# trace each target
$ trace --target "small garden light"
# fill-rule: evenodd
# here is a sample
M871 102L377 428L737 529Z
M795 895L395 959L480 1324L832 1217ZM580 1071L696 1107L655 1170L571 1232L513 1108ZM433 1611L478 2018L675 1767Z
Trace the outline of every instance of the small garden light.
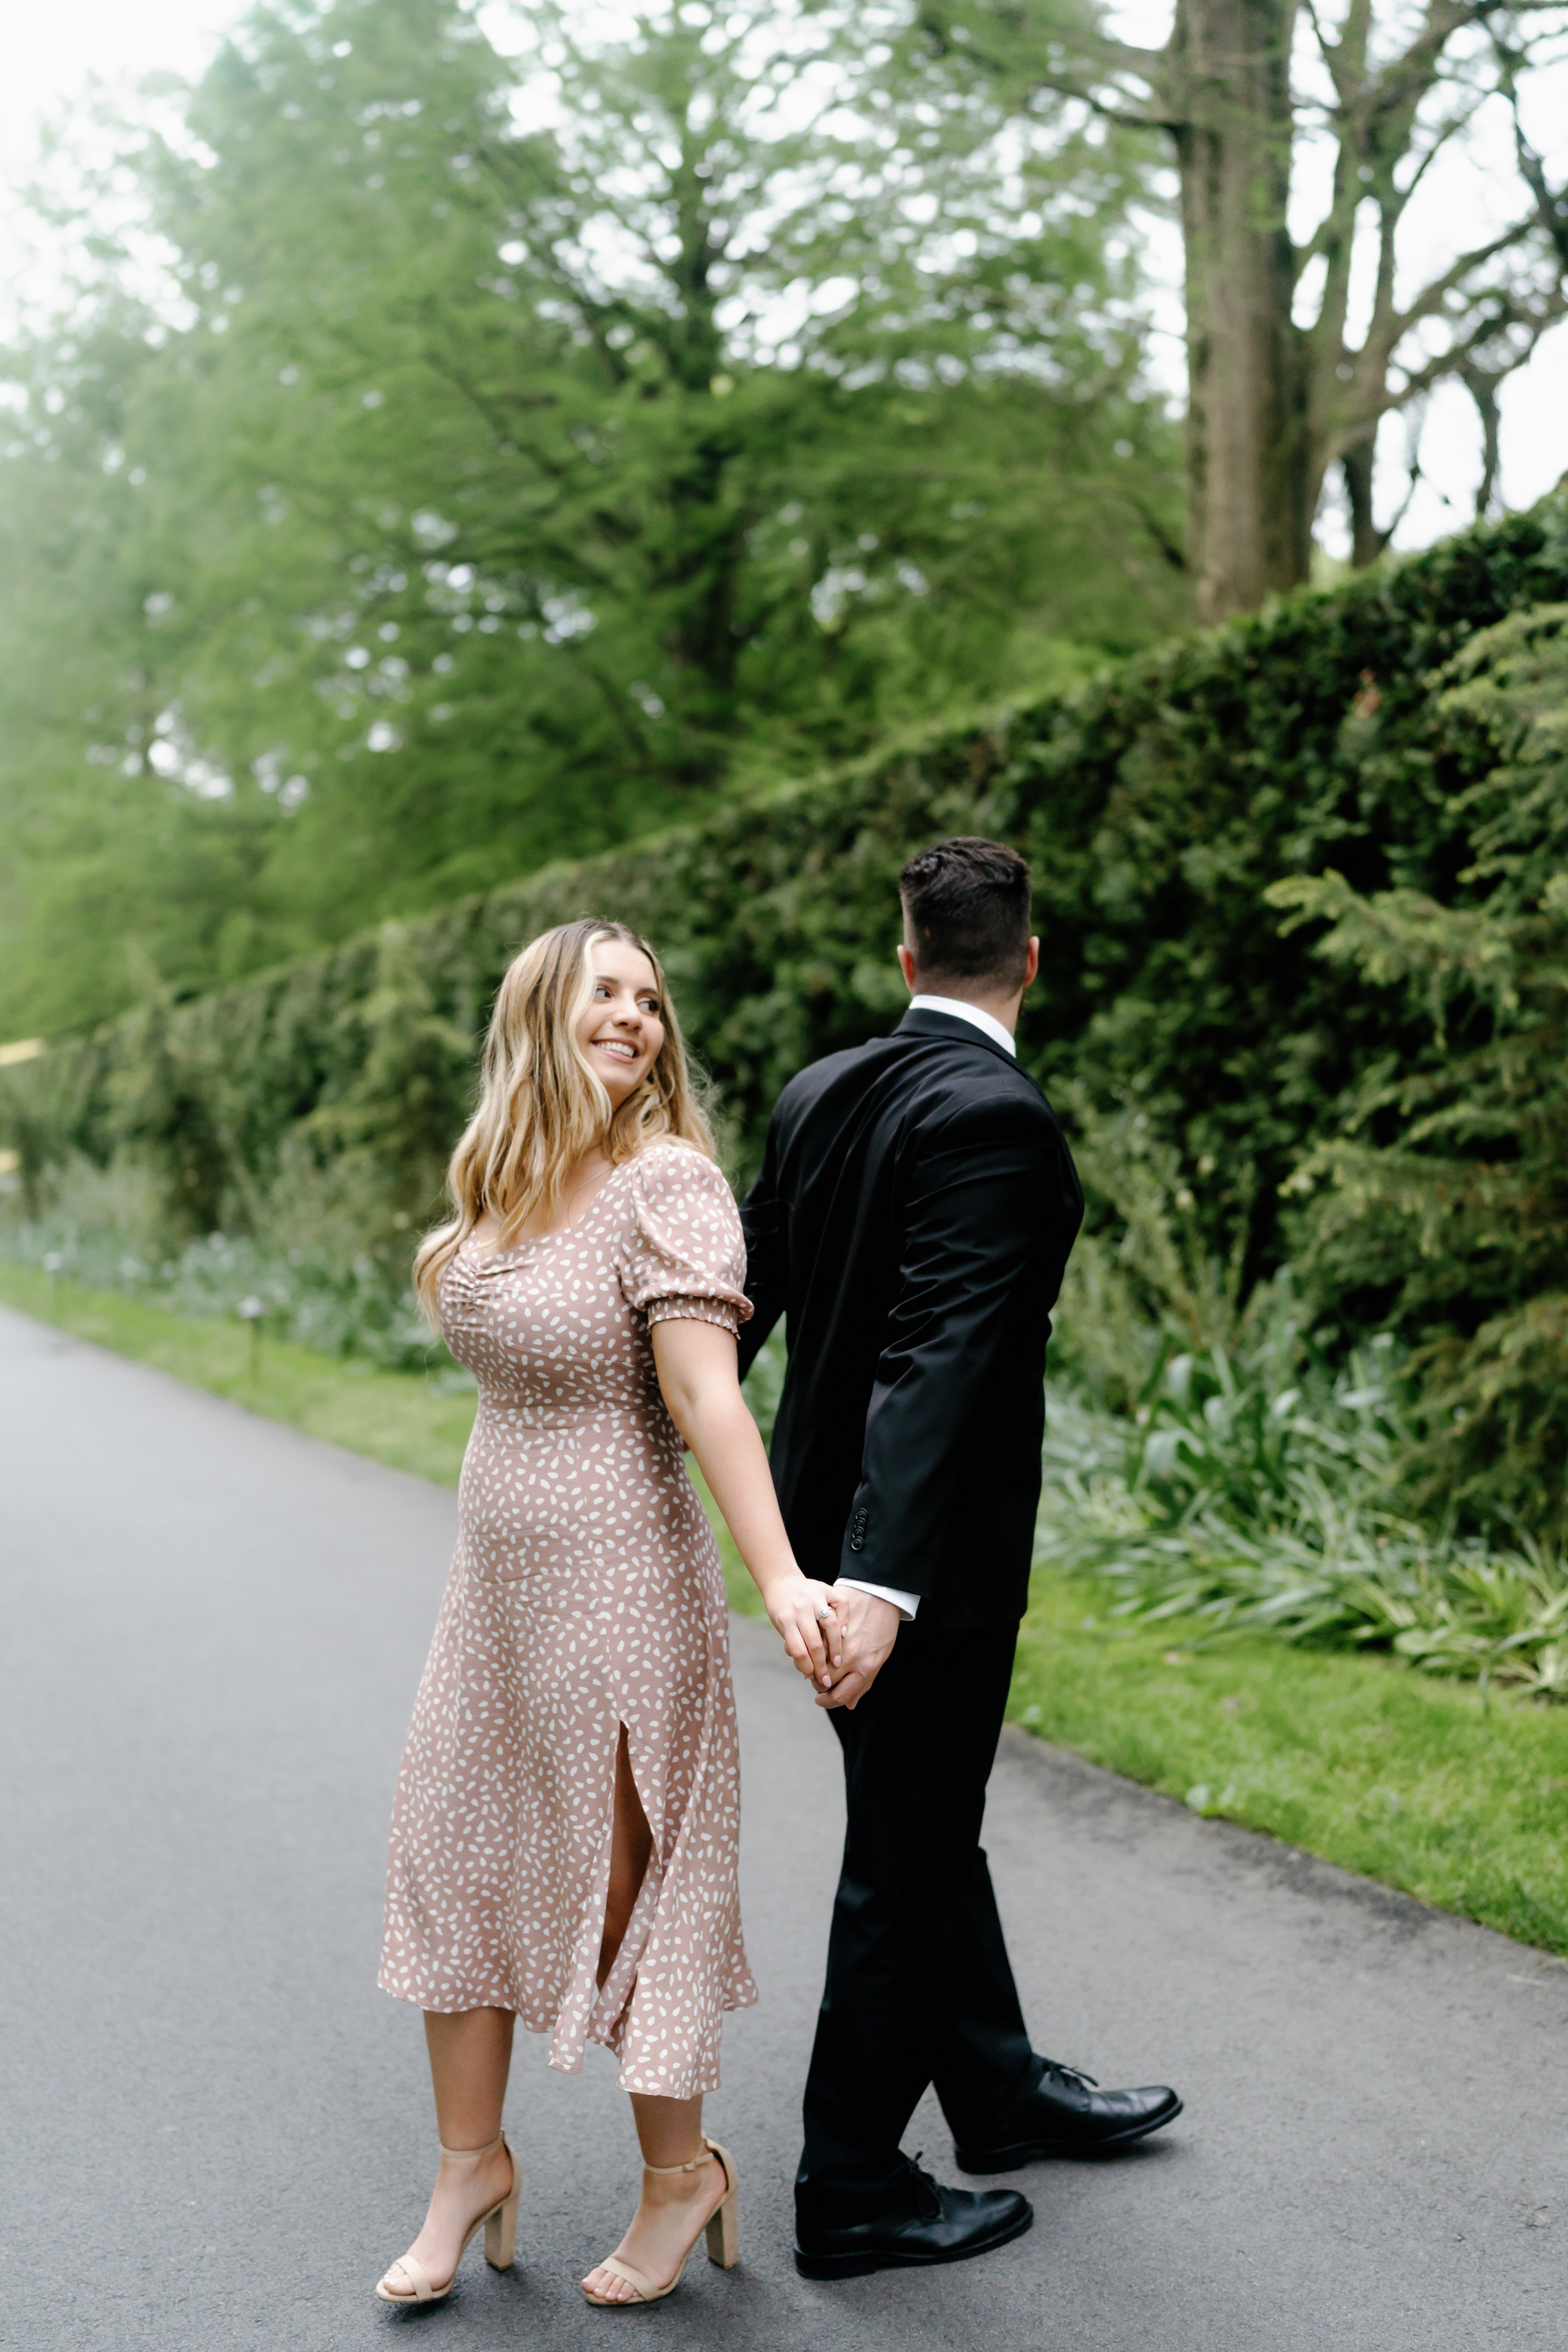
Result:
M236 1307L236 1313L248 1328L250 1334L250 1374L256 1378L259 1369L262 1328L266 1311L265 1303L252 1294L240 1300Z

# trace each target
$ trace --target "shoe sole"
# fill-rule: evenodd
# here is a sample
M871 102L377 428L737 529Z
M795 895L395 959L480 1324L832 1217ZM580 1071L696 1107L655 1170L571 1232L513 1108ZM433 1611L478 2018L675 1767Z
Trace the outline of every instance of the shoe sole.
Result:
M1179 2098L1171 2109L1153 2119L1129 2127L1095 2142L1037 2139L986 2152L984 2156L954 2148L957 2168L970 2174L990 2175L1015 2170L1032 2163L1055 2158L1091 2158L1124 2148L1166 2126L1182 2114L1184 2104Z
M978 2257L1001 2247L1025 2233L1033 2225L1033 2210L1027 2207L1020 2218L983 2240L947 2252L927 2254L853 2252L837 2255L810 2255L797 2246L795 2251L795 2264L799 2274L810 2280L831 2281L859 2276L889 2268L938 2266Z

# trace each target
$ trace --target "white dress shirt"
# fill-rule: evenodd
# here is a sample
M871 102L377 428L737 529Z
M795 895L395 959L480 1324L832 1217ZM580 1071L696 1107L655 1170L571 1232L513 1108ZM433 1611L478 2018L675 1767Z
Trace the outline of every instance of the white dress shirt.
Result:
M910 1011L932 1011L968 1022L1007 1053L1016 1056L1015 1038L999 1021L981 1008L963 1001L923 993L911 996ZM837 1580L839 1586L858 1590L890 1602L900 1610L904 1622L912 1622L918 1612L920 1595L841 1574Z
M978 1029L993 1042L1016 1057L1016 1042L1012 1034L992 1015L973 1003L931 994L921 993L911 996L909 1011L931 1011L968 1022Z

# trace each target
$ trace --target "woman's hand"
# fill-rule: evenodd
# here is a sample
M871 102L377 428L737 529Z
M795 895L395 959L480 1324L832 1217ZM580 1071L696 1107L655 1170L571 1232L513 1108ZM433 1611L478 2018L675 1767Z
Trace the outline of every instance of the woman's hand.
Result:
M761 1591L770 1621L784 1640L787 1653L800 1673L825 1691L831 1690L841 1664L846 1614L845 1601L835 1589L795 1570L772 1579Z

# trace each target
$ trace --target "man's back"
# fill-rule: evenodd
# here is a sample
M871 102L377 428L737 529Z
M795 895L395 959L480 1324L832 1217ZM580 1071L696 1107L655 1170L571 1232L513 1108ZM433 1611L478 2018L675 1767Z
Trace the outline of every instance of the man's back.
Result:
M743 1206L755 1319L742 1333L743 1367L782 1313L787 1316L791 1361L771 1451L774 1478L795 1553L808 1575L846 1575L921 1594L923 1617L955 1627L1016 1622L1024 1606L1038 1493L1044 1359L1051 1310L1083 1206L1071 1159L1049 1106L1005 1050L952 1014L912 1011L893 1036L813 1065L787 1087L773 1116L763 1168Z
M1007 845L969 835L938 843L910 857L899 877L904 935L897 956L912 1003L895 1036L814 1066L787 1087L773 1119L763 1171L742 1207L755 1316L742 1336L743 1366L781 1314L788 1315L791 1359L771 1460L788 1532L801 1568L836 1585L843 1646L830 1690L817 1693L845 1756L846 1834L824 1991L804 2100L804 2145L795 2186L798 2269L814 2279L963 2260L1004 2245L1030 2225L1030 2204L1014 2191L949 2189L909 2161L900 2142L926 2086L934 2089L965 2170L1004 2172L1051 2154L1097 2152L1158 2130L1181 2109L1170 2089L1104 2092L1032 2050L981 1840L986 1790L1008 1698L1032 1553L1049 1316L1083 1207L1075 1171L1052 1112L1010 1051L1023 1000L1038 970L1027 866Z

